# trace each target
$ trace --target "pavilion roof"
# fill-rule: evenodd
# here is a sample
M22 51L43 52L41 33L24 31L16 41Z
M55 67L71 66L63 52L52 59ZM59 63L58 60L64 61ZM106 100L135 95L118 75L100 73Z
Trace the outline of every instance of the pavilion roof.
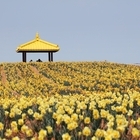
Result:
M60 50L58 49L60 49L58 45L50 43L50 42L45 41L41 39L40 38L38 33L37 32L35 39L28 42L17 47L16 52L25 52L23 51L30 52L50 52L48 51L52 52L56 52Z

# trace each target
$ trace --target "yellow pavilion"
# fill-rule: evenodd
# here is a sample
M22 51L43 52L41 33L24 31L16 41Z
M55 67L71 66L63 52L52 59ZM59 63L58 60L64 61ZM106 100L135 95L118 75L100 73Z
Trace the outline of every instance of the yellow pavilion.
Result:
M59 46L55 44L53 44L49 42L45 41L41 39L40 38L38 33L36 33L36 35L35 39L28 42L19 46L18 48L17 46L16 52L18 53L22 53L22 61L25 62L26 62L26 54L29 53L45 52L49 53L48 54L48 59L49 61L53 61L53 53L54 53L60 50Z

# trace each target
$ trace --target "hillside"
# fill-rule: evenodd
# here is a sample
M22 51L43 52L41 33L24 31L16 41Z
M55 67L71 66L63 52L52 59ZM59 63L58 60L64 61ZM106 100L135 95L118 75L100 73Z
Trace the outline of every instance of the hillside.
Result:
M120 139L125 140L136 140L140 139L140 66L121 64L106 62L30 62L28 63L4 63L0 64L0 139L5 140L116 140Z
M21 94L26 95L37 94L35 95L42 94L53 94L57 93L62 94L78 93L95 92L106 92L108 91L125 93L128 90L134 90L140 92L140 66L122 64L102 62L52 62L54 63L46 62L39 63L35 62L31 63L10 63L0 64L1 81L0 82L1 96L11 94Z

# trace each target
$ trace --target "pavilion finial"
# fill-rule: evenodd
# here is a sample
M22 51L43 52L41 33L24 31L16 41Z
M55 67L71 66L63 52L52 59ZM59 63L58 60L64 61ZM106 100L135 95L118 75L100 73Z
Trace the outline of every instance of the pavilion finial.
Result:
M36 39L39 39L39 35L40 34L36 33Z

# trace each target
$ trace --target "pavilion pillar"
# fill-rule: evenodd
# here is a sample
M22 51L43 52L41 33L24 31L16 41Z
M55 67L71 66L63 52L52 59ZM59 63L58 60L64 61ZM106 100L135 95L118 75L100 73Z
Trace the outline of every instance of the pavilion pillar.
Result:
M26 52L22 52L22 61L25 62L26 62Z
M48 52L48 61L51 61L51 52Z
M51 52L51 60L53 63L53 52Z

